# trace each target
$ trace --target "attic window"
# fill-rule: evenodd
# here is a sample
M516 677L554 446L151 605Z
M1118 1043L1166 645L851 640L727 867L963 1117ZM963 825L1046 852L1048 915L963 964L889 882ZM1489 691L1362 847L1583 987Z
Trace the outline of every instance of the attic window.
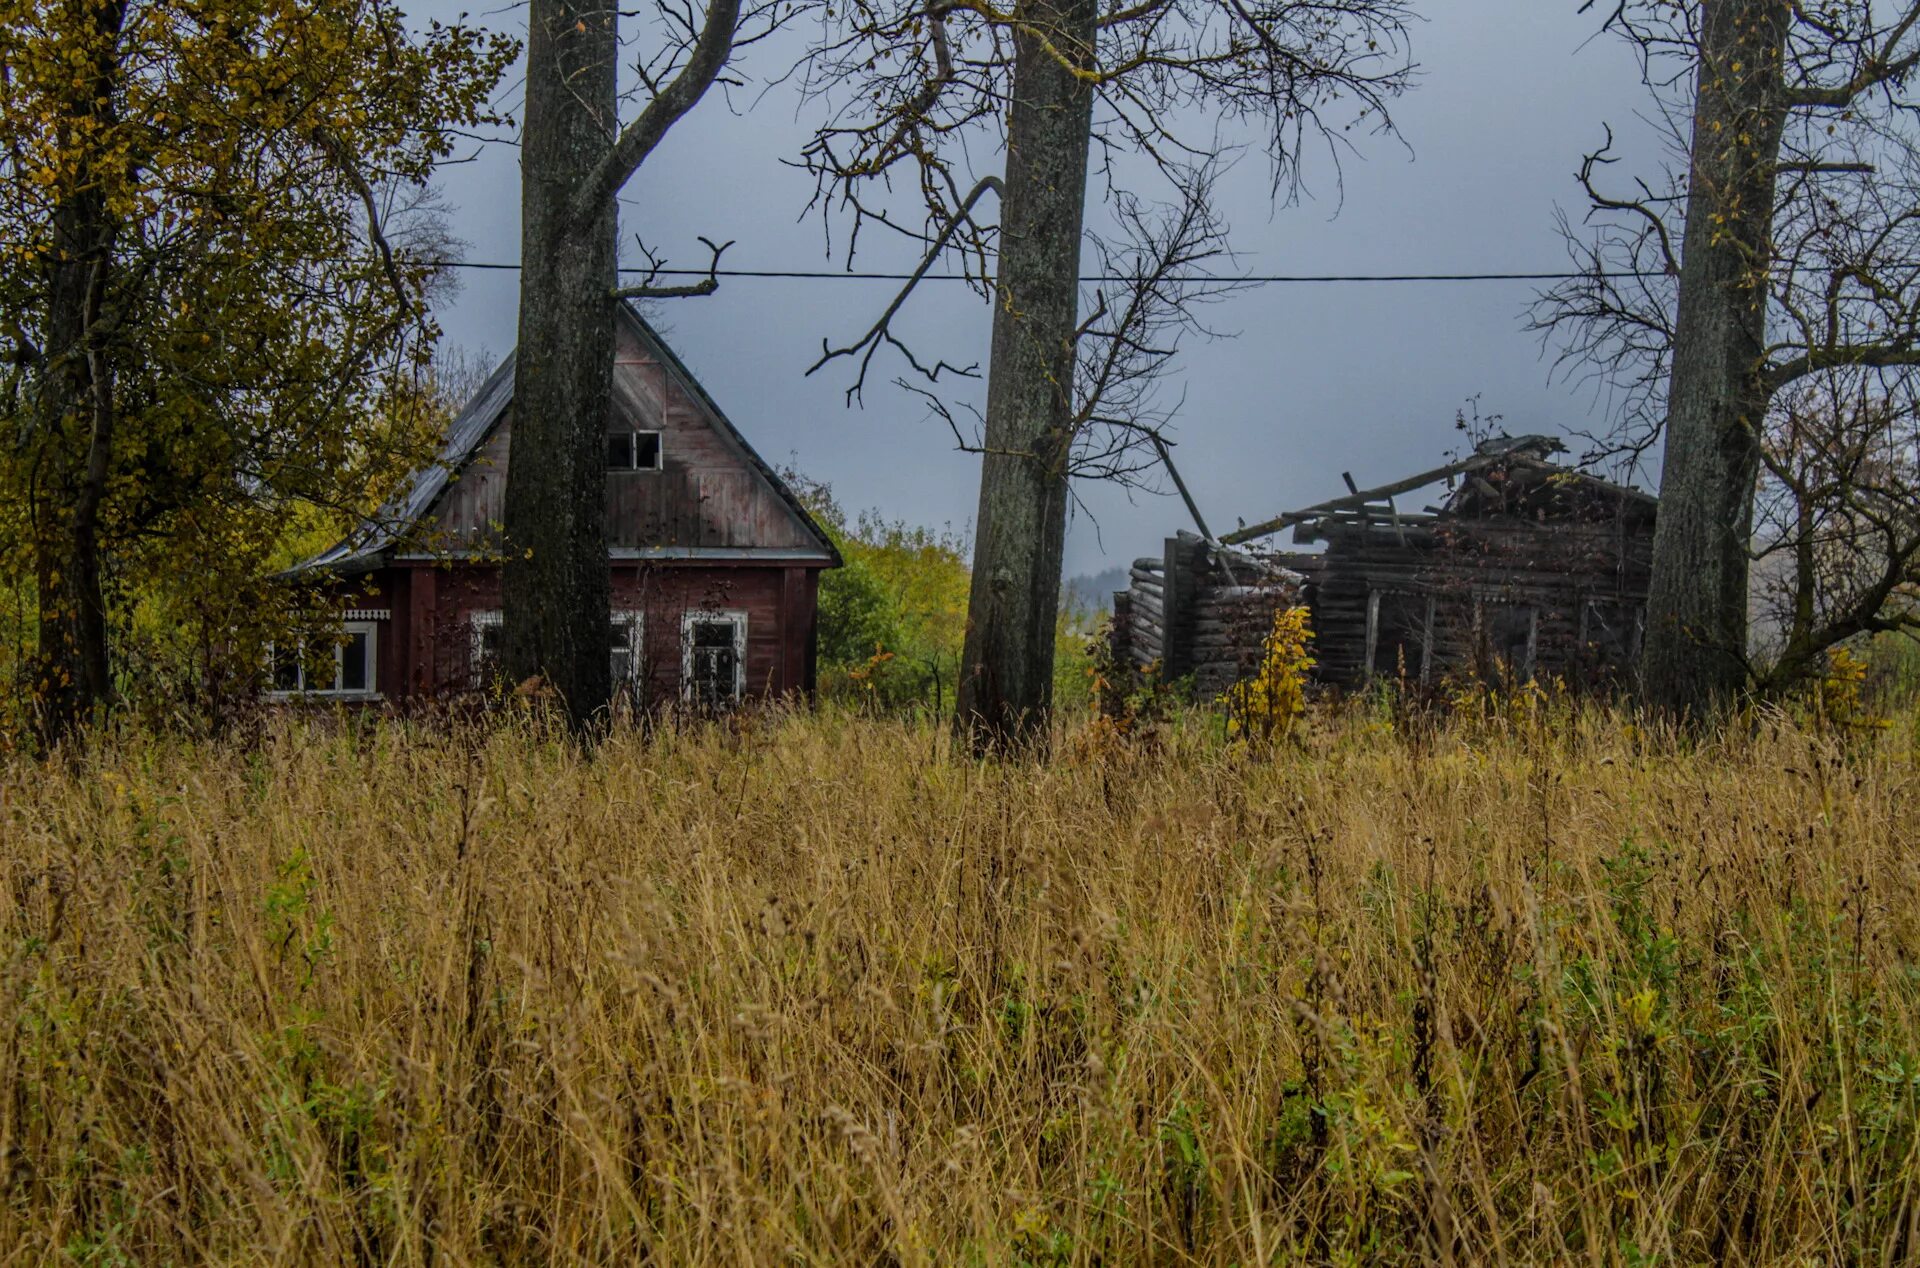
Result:
M609 433L607 437L607 466L609 471L654 471L662 469L663 450L661 433L653 431L623 430Z

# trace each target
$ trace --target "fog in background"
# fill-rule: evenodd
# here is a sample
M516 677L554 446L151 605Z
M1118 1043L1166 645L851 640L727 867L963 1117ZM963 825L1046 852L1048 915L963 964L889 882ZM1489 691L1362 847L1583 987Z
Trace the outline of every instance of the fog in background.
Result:
M1216 190L1245 274L1536 272L1567 267L1553 211L1585 209L1573 172L1610 123L1643 172L1660 158L1632 54L1574 0L1426 0L1412 36L1419 81L1393 110L1401 137L1362 136L1338 173L1322 152L1305 163L1307 197L1276 208L1258 136L1224 136L1250 148ZM1188 343L1168 396L1184 401L1172 429L1177 463L1215 533L1342 492L1344 470L1365 487L1438 463L1459 441L1454 414L1472 396L1510 432L1571 433L1604 425L1607 403L1591 385L1549 377L1551 358L1524 323L1537 283L1510 282L1262 284L1209 308L1206 324L1232 337ZM652 312L675 348L764 457L830 483L844 507L968 530L977 506L978 457L957 451L951 431L890 380L907 367L881 355L863 407L847 408L848 361L804 377L825 339L850 343L875 319L898 285L886 281L726 279L713 297L662 302ZM708 255L695 236L735 241L724 266L743 269L842 269L817 214L805 214L813 180L793 166L815 114L791 86L765 86L789 66L809 31L799 28L747 51L735 69L750 85L708 98L670 134L625 192L621 226L627 263L642 263L634 234L679 267L704 267ZM1081 483L1067 548L1067 572L1091 573L1158 551L1160 540L1191 521L1164 479L1161 495ZM519 257L518 153L509 130L445 170L441 183L466 260L513 264ZM990 308L958 282L925 284L906 311L915 346L959 364L986 363ZM462 287L436 311L450 345L499 358L514 344L516 273L461 270ZM914 252L876 237L863 241L856 269L910 268ZM525 36L523 4L468 19ZM519 68L504 82L499 104L519 112ZM414 18L455 19L457 5L419 6ZM1000 156L990 142L974 151L982 167L997 170ZM630 17L622 34L643 40L652 34ZM1158 199L1167 192L1143 178L1137 192Z

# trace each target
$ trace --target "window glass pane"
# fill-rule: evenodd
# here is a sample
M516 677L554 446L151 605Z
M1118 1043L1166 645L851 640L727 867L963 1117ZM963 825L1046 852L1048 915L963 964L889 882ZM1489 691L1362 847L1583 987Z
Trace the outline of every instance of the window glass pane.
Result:
M473 681L476 686L486 686L498 675L502 655L504 628L500 621L476 619L473 624L473 640L471 646L472 662L470 666Z
M733 621L695 621L690 631L691 679L689 689L695 703L708 708L735 700L737 689L738 654L735 649L736 625Z
M634 465L637 469L648 470L658 470L662 465L662 438L659 432L637 432L632 437L635 447Z
M610 470L631 470L635 465L635 434L631 432L610 433L607 437L607 465Z
M366 631L357 631L348 635L347 640L340 650L338 690L351 691L365 691L369 689L370 637Z
M632 617L618 617L611 622L609 643L612 678L614 685L618 687L631 681L635 671L633 648L634 636L634 622Z

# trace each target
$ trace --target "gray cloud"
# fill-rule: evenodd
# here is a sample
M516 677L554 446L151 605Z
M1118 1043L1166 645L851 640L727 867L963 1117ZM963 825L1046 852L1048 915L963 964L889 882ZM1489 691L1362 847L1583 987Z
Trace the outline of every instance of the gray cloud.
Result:
M1252 152L1221 185L1223 210L1248 273L1535 271L1564 265L1552 209L1580 204L1571 173L1606 121L1651 155L1647 129L1634 127L1644 101L1632 58L1570 0L1434 0L1413 34L1421 81L1394 111L1406 144L1374 137L1345 165L1343 200L1325 161L1308 167L1316 197L1293 207L1271 207L1264 161ZM1343 469L1365 485L1426 465L1454 442L1452 414L1473 393L1513 431L1568 432L1599 423L1593 390L1549 380L1537 337L1522 329L1530 283L1267 285L1236 295L1209 311L1208 324L1237 337L1190 345L1184 357L1176 459L1216 530L1338 492ZM764 454L831 482L844 503L927 524L968 525L974 513L978 464L913 397L879 383L860 410L843 405L846 374L836 366L803 378L824 338L847 339L862 330L892 294L887 282L730 279L713 298L672 302L659 313L677 349ZM805 109L788 89L772 88L747 114L748 94L706 102L670 136L627 191L622 224L681 265L705 263L696 235L738 240L726 262L737 268L836 268L817 219L801 218L812 182L787 165L807 133ZM1179 501L1088 484L1069 539L1068 571L1088 571L1158 549L1159 539L1188 522ZM518 151L503 142L448 170L442 183L473 260L518 260ZM452 342L502 355L513 343L517 279L511 272L474 272L438 314ZM964 287L946 282L914 298L909 329L950 361L985 361L989 310ZM754 48L743 66L749 78L781 70L779 48ZM888 269L908 258L877 243L859 267ZM524 23L524 7L487 19L508 29ZM454 7L427 5L416 17L454 18Z

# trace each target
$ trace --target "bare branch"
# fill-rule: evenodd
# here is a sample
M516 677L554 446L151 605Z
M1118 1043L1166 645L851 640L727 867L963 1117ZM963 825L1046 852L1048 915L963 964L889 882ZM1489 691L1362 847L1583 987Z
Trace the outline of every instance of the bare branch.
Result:
M651 98L640 114L621 131L610 148L583 181L571 201L571 214L576 222L585 223L601 214L674 124L697 104L719 75L732 53L741 15L741 0L711 0L703 26L685 65L667 86Z
M1870 89L1880 84L1903 79L1920 61L1920 46L1900 53L1899 46L1920 22L1920 3L1914 3L1886 32L1877 52L1871 54L1845 83L1833 86L1810 84L1789 86L1786 96L1790 105L1805 108L1845 108ZM1809 21L1811 26L1834 39L1835 27ZM1795 16L1803 21L1808 21L1803 5L1795 4Z
M385 234L375 192L360 168L357 159L350 146L325 126L313 129L314 139L353 188L365 211L368 238L379 254L385 274L403 311L412 314L419 305L418 299L407 286L399 270L393 250Z
M955 368L944 361L937 361L931 368L923 366L906 346L891 333L891 322L938 259L957 229L970 218L974 206L989 190L999 196L1004 188L997 177L982 177L964 198L928 248L918 266L878 319L861 338L852 344L834 349L824 339L822 355L805 371L809 376L836 358L860 355L860 369L854 384L847 389L848 404L860 400L873 356L883 344L894 346L905 354L916 370L933 383L944 369L963 376L971 376L975 370Z
M719 287L718 271L724 251L735 244L733 240L719 245L702 235L697 239L709 249L711 254L708 275L696 283L676 285L661 285L656 282L668 262L662 257L656 256L642 241L636 240L642 252L648 257L649 269L646 280L638 284L614 289L610 296L617 300L644 298L653 299L699 297L713 294Z

